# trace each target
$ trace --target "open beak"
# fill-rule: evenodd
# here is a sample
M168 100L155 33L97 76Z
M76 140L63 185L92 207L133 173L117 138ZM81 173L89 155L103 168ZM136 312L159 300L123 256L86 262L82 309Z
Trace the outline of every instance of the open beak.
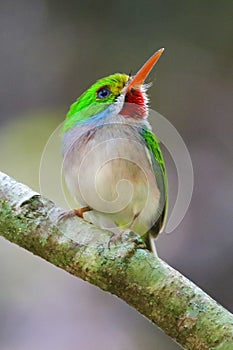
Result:
M152 55L148 60L137 73L130 81L127 87L127 89L128 91L133 88L137 88L141 86L142 85L152 69L155 65L159 59L162 54L164 50L164 48L161 48Z

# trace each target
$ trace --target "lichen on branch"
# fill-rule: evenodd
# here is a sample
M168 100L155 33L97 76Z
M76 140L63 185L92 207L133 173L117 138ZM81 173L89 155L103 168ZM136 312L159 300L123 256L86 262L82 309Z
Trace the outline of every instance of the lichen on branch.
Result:
M121 298L149 319L181 345L184 349L193 350L233 350L233 315L212 299L204 292L194 284L159 258L147 251L139 236L131 232L124 233L120 244L108 246L111 233L105 230L100 229L79 218L58 219L63 210L47 199L6 175L0 172L0 235L72 274L85 280Z

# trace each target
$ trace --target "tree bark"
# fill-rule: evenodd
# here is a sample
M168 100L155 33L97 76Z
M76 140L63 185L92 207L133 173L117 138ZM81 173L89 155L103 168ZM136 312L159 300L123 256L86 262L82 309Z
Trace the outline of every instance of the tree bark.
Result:
M204 292L194 284L159 258L147 251L139 236L131 232L124 233L120 244L108 246L111 233L105 230L100 229L78 218L57 220L63 210L47 199L6 175L0 172L0 234L7 239L41 257L72 274L89 282L121 298L153 322L185 349L192 350L206 349L217 350L233 350L233 315L212 299Z

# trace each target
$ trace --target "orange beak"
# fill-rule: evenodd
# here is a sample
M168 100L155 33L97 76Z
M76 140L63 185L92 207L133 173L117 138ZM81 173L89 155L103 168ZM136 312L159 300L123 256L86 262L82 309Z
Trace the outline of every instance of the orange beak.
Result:
M137 73L132 79L127 87L127 90L129 90L132 88L136 88L141 86L142 85L152 69L155 65L159 59L162 54L164 50L164 48L161 48L152 55L148 60Z

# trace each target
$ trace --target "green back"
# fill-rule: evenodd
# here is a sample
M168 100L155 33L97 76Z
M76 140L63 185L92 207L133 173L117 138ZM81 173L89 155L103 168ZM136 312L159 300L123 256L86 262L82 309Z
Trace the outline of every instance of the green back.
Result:
M154 161L153 163L153 158L154 156L155 161L159 164L162 171L163 177L163 183L165 190L165 205L163 221L163 225L160 230L162 230L166 220L168 209L168 183L165 164L159 144L159 141L153 133L148 129L143 129L143 137L148 148L152 155L152 165L154 163L154 168L155 172L156 172L155 163ZM158 183L158 187L162 185Z

